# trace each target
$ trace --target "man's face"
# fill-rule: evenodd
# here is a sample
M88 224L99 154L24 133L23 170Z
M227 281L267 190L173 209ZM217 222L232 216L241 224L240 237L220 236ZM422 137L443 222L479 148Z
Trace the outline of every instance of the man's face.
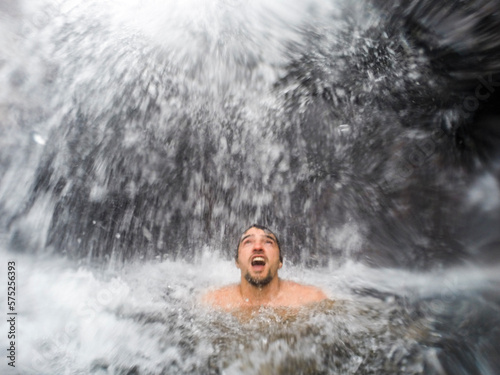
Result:
M277 271L283 265L280 261L279 250L276 238L273 234L267 233L263 230L253 227L243 234L240 240L238 251L238 257L236 263L245 279L255 286L264 286L270 282L273 278L277 277Z

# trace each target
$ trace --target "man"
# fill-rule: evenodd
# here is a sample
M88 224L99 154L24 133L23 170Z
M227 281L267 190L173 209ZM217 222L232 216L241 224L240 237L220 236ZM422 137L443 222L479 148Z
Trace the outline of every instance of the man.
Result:
M291 281L282 280L278 276L278 271L282 266L282 258L280 245L276 235L267 228L259 225L252 225L240 238L235 259L236 265L241 271L241 279L240 284L230 285L214 291L209 292L203 296L203 303L228 311L262 306L277 307L298 307L321 301L327 298L323 291L315 287L302 285Z

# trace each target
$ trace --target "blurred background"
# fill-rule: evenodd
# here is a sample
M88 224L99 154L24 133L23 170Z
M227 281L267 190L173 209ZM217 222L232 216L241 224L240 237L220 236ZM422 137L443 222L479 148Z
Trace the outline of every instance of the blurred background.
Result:
M500 212L500 3L496 1L357 1L331 0L247 2L237 0L137 1L21 0L0 3L0 257L17 260L19 266L20 362L22 374L290 373L290 358L297 358L296 373L363 373L494 374L500 370L498 343ZM323 287L334 300L348 301L322 312L319 317L277 326L270 331L258 320L245 329L228 317L200 310L192 298L207 288L239 280L231 261L239 234L253 222L268 226L278 234L284 250L286 277Z

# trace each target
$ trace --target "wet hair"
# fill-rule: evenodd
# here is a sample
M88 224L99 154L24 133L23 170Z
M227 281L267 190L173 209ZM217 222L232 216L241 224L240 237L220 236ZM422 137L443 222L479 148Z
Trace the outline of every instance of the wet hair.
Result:
M277 235L268 228L265 226L257 224L253 224L243 231L243 235L245 233L252 228L256 228L262 230L267 234L273 235L275 237L279 252L279 256L280 262L283 262L283 258L281 248L281 246L278 238ZM240 237L237 244L235 257L236 261L238 258L238 254L239 248L241 241L241 235Z

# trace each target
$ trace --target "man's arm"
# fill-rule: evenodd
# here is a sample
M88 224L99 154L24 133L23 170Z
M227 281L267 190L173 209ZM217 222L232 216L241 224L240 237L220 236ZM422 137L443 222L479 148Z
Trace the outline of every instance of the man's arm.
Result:
M288 302L284 305L305 305L322 301L329 298L320 288L314 286L306 285L301 284L289 281L286 281L285 288L285 300Z
M307 300L309 300L305 303L313 303L322 301L326 299L328 299L327 295L320 289L316 287L310 286L305 287L308 289L307 292L308 295Z
M200 300L203 305L229 310L234 307L236 303L235 296L235 285L231 285L215 290L211 290L207 292L201 296Z

